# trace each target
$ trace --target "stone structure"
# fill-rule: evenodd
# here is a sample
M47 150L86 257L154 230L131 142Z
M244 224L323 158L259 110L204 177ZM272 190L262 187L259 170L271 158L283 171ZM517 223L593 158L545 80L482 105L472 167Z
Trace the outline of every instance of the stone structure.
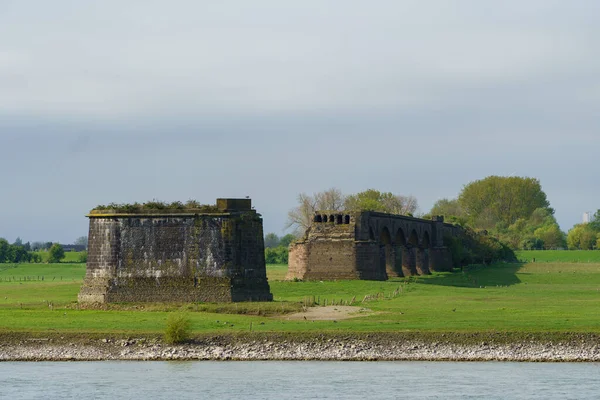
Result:
M217 199L217 206L209 206L201 209L163 210L148 210L129 214L112 210L93 210L88 216L90 220L87 271L78 299L84 303L129 302L199 302L264 301L272 300L265 267L262 219L252 208L250 199Z
M463 229L456 226L444 223L441 215L428 220L399 215L371 212L358 212L352 213L319 211L315 214L313 223L302 239L290 246L288 273L286 279L321 280L350 279L385 280L391 277L429 274L431 270L439 271L452 270L452 263L450 252L444 245L444 235L454 236L459 235Z

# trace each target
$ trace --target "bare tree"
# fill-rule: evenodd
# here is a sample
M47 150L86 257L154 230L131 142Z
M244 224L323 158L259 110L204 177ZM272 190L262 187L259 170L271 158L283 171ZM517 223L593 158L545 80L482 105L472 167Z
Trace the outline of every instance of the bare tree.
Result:
M344 208L345 197L339 189L335 188L331 188L325 191L316 193L312 196L302 193L298 195L298 206L292 209L288 213L288 218L285 229L293 228L295 236L301 236L312 223L315 212L319 210L338 211Z

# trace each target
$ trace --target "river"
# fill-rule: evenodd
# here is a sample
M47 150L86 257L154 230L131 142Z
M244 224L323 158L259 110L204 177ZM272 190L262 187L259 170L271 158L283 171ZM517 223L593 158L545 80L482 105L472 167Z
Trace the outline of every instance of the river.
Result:
M269 361L263 362L225 362L211 361L165 362L101 361L93 362L0 362L0 398L5 399L236 399L394 399L401 398L426 399L598 399L600 387L600 363L524 363L502 362L290 362Z

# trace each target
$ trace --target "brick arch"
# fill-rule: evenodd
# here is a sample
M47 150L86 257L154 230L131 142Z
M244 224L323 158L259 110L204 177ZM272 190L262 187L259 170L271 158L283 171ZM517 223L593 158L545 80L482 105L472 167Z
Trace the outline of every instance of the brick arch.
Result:
M407 243L410 244L415 247L419 245L419 236L416 229L414 228L413 228L408 238Z
M429 249L431 246L431 242L429 232L426 230L424 230L421 241L421 247Z
M388 245L392 244L392 238L389 229L385 226L383 226L379 235L379 240L380 244L384 245Z
M393 271L394 267L394 254L393 250L392 239L389 229L384 225L381 229L379 237L379 267L379 274L382 276L387 276L388 275L387 271Z
M396 231L395 240L395 244L399 246L405 246L407 242L406 236L402 227L398 227L398 228Z
M393 240L393 236L392 235L393 229L390 229L387 224L384 223L380 225L378 230L375 232L378 232L378 237L380 240L383 234L384 236L384 232L386 232L385 234L389 236L390 240L390 244L391 244Z

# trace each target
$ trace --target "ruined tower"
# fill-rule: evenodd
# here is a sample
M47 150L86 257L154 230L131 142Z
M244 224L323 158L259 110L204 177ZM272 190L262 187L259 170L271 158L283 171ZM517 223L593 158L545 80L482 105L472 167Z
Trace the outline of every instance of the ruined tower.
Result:
M118 208L104 208L92 210L89 215L88 258L86 275L78 297L81 303L134 302L210 302L268 301L272 299L266 275L262 221L261 215L251 208L251 199L217 199L217 205L211 206L150 209L138 205Z

